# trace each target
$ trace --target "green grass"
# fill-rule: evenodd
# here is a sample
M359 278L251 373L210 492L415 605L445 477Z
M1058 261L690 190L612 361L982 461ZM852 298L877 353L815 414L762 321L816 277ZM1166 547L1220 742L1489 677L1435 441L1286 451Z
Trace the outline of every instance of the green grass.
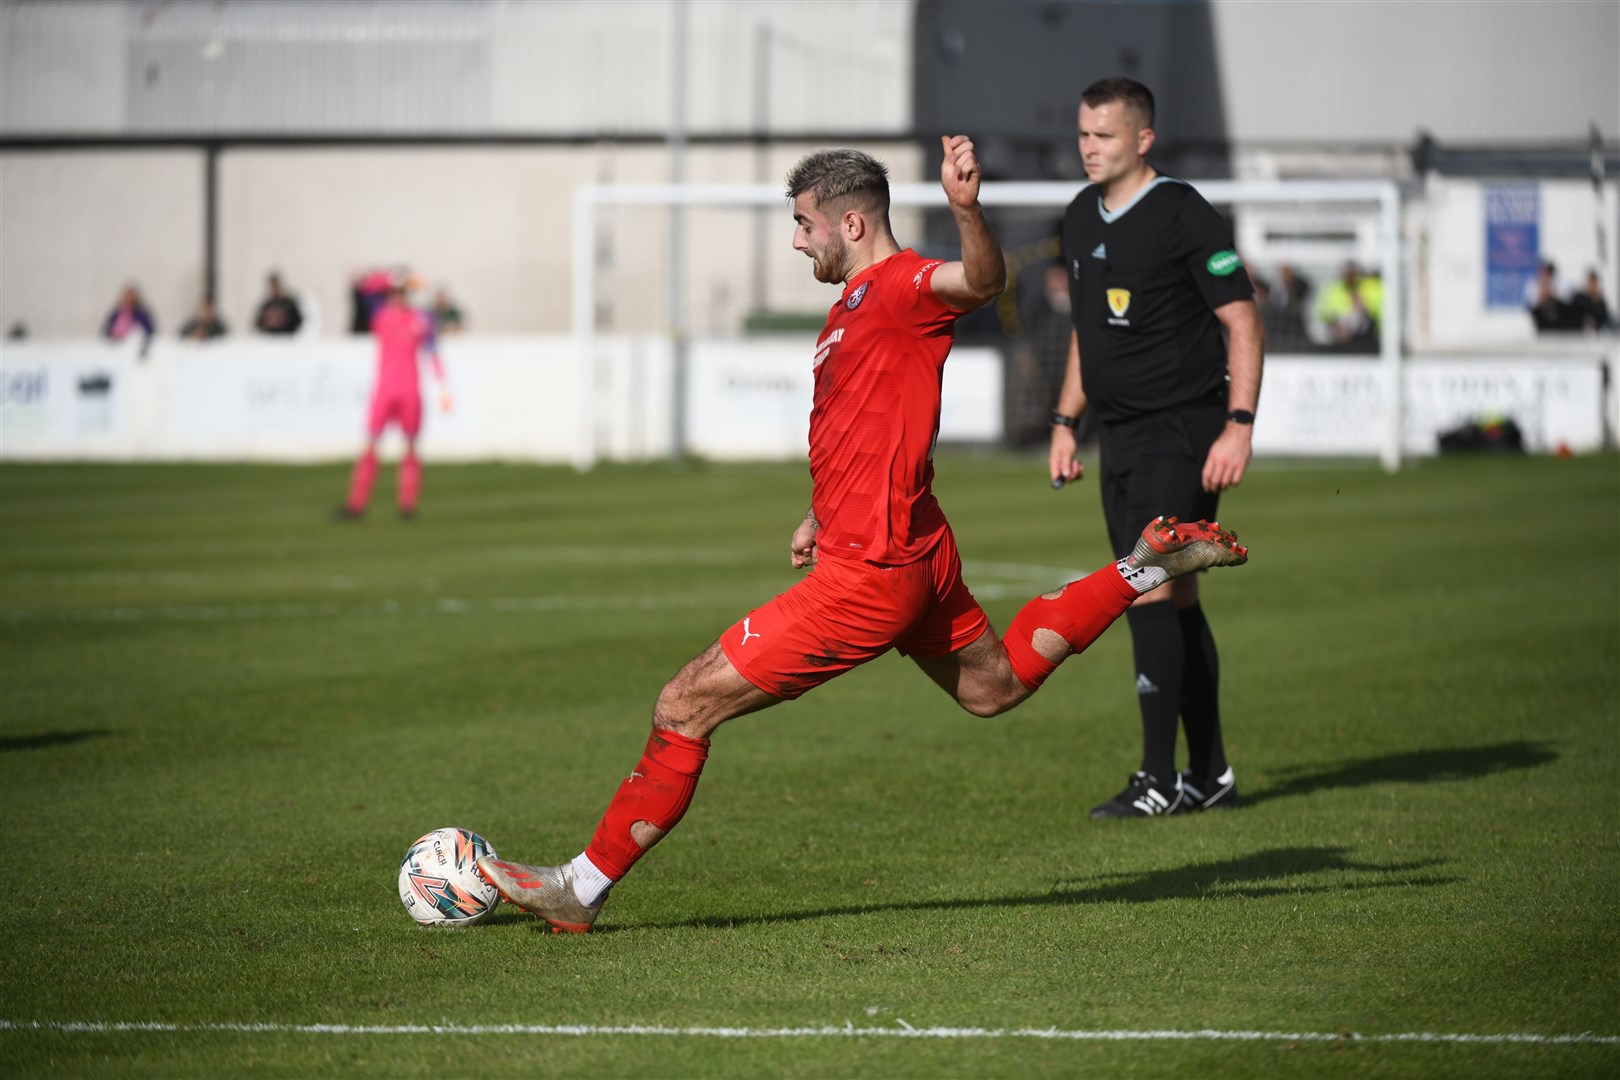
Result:
M560 468L429 467L421 519L326 523L345 478L339 468L0 465L0 809L10 884L0 930L0 1023L172 1023L182 1031L80 1031L0 1026L0 1073L11 1075L995 1075L1590 1076L1620 1073L1620 1044L968 1039L306 1032L297 1025L622 1025L1312 1033L1620 1034L1620 745L1620 461L1609 455L1576 459L1430 460L1388 477L1369 464L1262 462L1222 510L1256 554L1248 567L1210 574L1203 593L1222 651L1227 738L1246 808L1162 822L1092 823L1084 811L1122 786L1140 748L1126 631L1117 627L1016 711L988 722L964 714L908 663L891 655L796 702L722 728L689 817L617 890L596 934L554 938L514 914L462 933L417 929L395 897L396 862L414 836L443 824L471 827L525 862L575 855L640 748L660 684L734 619L792 582L786 543L809 498L803 465ZM1033 457L944 455L938 485L976 589L1001 627L1026 597L1107 560L1094 488L1051 493Z

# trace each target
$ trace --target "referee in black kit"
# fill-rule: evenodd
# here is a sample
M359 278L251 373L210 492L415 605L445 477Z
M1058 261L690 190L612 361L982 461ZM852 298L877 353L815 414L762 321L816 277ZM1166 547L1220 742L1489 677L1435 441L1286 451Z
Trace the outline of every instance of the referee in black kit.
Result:
M1116 557L1126 557L1144 526L1159 514L1215 520L1221 491L1240 483L1251 457L1253 424L1261 381L1264 335L1249 276L1235 250L1229 224L1188 183L1160 174L1144 159L1154 142L1154 99L1147 87L1126 77L1101 79L1085 90L1079 112L1079 147L1089 183L1068 206L1062 228L1074 326L1065 378L1052 421L1049 467L1054 488L1081 477L1075 430L1082 410L1091 407L1099 431L1103 512ZM1092 818L1145 817L1237 806L1238 792L1220 734L1217 647L1199 602L1198 575L1188 575L1148 592L1126 613L1132 635L1144 746L1141 766L1121 793L1091 810ZM1187 735L1189 767L1178 774L1175 765L1178 713Z

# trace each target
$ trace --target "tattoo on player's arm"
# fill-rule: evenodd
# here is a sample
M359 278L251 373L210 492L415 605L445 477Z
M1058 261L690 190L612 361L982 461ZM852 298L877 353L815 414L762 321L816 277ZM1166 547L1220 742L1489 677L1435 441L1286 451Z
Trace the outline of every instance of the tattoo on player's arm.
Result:
M819 523L816 518L812 507L806 512L805 521L809 523L813 528L819 529Z

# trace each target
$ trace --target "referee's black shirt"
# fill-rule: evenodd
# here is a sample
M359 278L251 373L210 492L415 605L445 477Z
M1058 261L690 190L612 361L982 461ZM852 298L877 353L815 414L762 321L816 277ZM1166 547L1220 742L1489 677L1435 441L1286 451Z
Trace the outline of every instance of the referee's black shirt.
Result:
M1103 423L1122 420L1223 394L1227 375L1226 346L1214 308L1253 296L1252 284L1236 253L1229 224L1186 182L1160 175L1149 182L1128 205L1105 212L1097 185L1084 187L1065 211L1062 248L1068 265L1072 317L1080 348L1082 382L1088 405Z

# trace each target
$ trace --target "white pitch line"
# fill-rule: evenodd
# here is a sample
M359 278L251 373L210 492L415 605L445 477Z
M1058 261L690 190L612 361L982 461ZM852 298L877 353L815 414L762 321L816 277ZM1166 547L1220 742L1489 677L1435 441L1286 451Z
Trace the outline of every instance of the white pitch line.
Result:
M768 1039L878 1038L986 1040L1005 1039L1123 1042L1181 1041L1420 1043L1443 1044L1620 1045L1620 1037L1587 1032L1570 1034L1412 1032L1377 1034L1349 1032L1286 1032L1227 1030L1128 1030L1006 1029L942 1027L917 1028L898 1019L899 1027L822 1026L783 1028L717 1027L674 1027L657 1025L423 1024L381 1025L245 1023L211 1023L20 1021L0 1020L0 1031L33 1031L72 1034L162 1033L189 1034L444 1035L463 1036L518 1035L582 1037L605 1036L639 1036L685 1038Z

